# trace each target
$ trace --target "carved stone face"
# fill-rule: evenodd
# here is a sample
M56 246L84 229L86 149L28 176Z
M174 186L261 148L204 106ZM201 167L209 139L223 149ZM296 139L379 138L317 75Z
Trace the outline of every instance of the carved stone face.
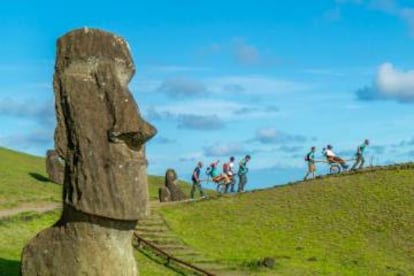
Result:
M133 220L147 212L148 198L145 150L144 143L156 134L156 129L142 119L137 106L128 88L128 84L134 73L134 67L127 44L123 39L112 34L96 30L90 31L84 29L70 32L59 39L54 84L58 125L55 134L55 143L58 154L66 160L66 169L64 189L65 203L83 212L116 219Z
M168 171L167 169L166 176L166 180L167 184L175 184L175 182L177 179L177 175L175 171L171 169L169 169Z

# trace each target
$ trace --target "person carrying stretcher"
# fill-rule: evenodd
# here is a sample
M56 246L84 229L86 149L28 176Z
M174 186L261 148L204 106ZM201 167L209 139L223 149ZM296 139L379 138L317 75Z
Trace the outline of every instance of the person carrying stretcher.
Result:
M211 163L207 173L210 177L211 175L212 180L217 183L223 181L224 181L224 184L228 184L231 182L228 176L224 174L219 173L218 165L219 161L218 159L216 162Z

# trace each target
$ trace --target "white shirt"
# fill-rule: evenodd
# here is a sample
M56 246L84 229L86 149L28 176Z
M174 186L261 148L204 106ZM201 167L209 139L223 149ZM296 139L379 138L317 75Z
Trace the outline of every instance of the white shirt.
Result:
M229 168L227 174L230 176L234 175L233 174L234 162L229 162Z
M326 149L325 153L326 151L326 156L331 157L335 157L336 156L334 152L332 150Z

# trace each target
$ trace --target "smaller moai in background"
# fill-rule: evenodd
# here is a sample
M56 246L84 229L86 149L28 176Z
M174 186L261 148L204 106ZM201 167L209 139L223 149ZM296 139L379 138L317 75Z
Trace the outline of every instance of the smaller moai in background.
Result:
M55 150L48 150L46 155L46 169L48 176L49 180L57 184L63 185L64 179L65 170L65 166L64 162L59 156Z
M165 178L165 186L160 188L159 189L159 198L160 202L178 201L183 200L188 198L178 185L178 179L177 174L174 169L169 169L166 171Z

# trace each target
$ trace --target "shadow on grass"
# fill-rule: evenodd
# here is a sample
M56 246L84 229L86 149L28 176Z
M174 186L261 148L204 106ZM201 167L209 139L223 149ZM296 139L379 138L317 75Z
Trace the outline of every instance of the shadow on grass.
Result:
M28 174L33 178L39 181L44 182L48 182L50 181L49 178L46 177L40 174L31 172Z
M16 276L20 275L20 267L21 263L20 261L12 260L8 260L0 257L0 275L3 276L12 276L16 275Z

